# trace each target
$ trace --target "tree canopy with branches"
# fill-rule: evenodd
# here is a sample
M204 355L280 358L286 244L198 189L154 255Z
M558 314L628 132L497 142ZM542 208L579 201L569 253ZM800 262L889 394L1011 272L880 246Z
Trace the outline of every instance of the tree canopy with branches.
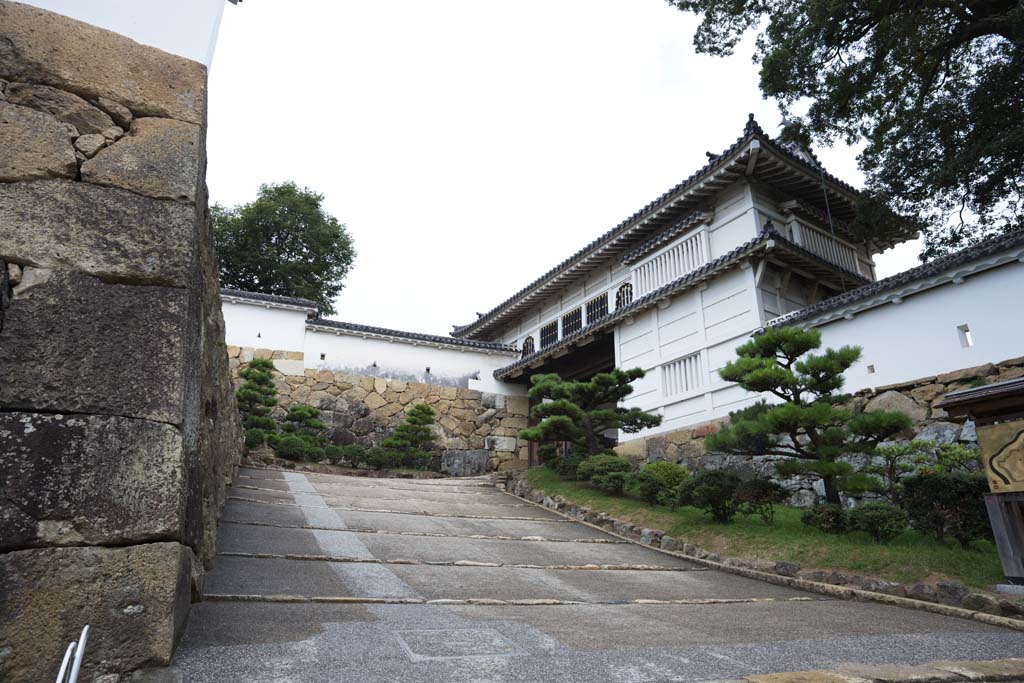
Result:
M787 121L782 138L827 144L839 139L853 144L863 139L867 143L858 161L866 175L865 214L858 223L868 228L878 204L889 205L899 213L920 222L926 239L923 260L963 247L987 235L1024 226L1024 4L1016 0L921 0L913 2L882 0L666 0L678 9L703 15L694 39L697 52L722 56L732 54L743 35L758 30L754 60L760 63L760 86L764 96L776 99Z
M355 257L353 242L345 227L322 208L323 195L289 182L261 185L256 201L231 208L215 205L211 209L219 261L219 277L222 286L248 291L303 298L316 302L321 312L328 315L336 313L333 302L343 287L343 281Z
M792 327L770 327L736 349L737 358L725 364L719 373L723 380L735 382L748 391L771 394L780 400L776 403L760 402L730 414L730 423L704 440L708 450L748 456L767 455L787 456L775 467L783 475L806 474L817 475L823 480L827 503L839 504L841 490L861 491L875 487L875 478L854 471L852 465L840 459L852 453L873 454L879 444L908 429L913 421L904 413L884 411L854 414L842 405L849 397L839 392L844 384L843 373L860 359L861 349L849 346L825 350L819 354L809 353L821 346L820 332Z
M623 408L617 404L634 391L631 382L644 376L644 370L635 368L628 370L615 369L610 372L597 374L587 381L564 380L557 374L537 374L530 378L532 386L528 393L531 399L541 401L531 409L531 417L539 421L537 425L519 431L519 439L543 443L568 442L578 447L589 456L608 450L601 435L608 430L621 430L627 433L634 433L661 424L661 418L637 408Z

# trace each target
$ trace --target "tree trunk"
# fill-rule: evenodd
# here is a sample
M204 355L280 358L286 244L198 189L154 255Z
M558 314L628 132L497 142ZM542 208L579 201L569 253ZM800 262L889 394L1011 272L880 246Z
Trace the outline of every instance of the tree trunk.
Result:
M838 489L837 490L835 479L833 476L826 476L822 477L824 485L826 502L830 504L841 505L841 501Z
M582 420L584 433L585 433L586 445L588 456L596 455L598 453L596 440L589 417L584 415Z

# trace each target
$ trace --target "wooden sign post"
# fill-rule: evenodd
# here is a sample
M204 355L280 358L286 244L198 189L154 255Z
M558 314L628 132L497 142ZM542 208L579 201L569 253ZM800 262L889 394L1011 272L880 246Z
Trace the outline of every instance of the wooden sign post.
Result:
M989 385L948 393L938 405L955 417L969 417L975 421L981 458L991 493L985 496L985 502L1007 584L997 587L1007 592L1024 593L1024 377Z

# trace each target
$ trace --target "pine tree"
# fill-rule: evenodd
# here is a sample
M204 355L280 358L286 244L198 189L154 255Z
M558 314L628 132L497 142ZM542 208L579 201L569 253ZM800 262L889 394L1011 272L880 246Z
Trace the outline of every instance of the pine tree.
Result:
M617 369L607 373L599 373L587 381L568 381L555 374L539 374L531 377L530 398L538 402L531 411L531 416L540 423L520 431L519 438L539 443L570 442L590 456L606 450L602 434L609 430L621 430L628 433L635 433L660 424L661 418L647 413L640 409L619 407L619 402L634 391L631 382L644 376L644 370L636 368L625 371Z
M278 425L270 416L271 409L277 404L276 394L272 374L274 368L273 361L266 359L255 359L238 372L244 382L236 391L238 408L242 417L243 427L246 431L246 445L255 446L264 443L266 433L275 433Z
M863 490L871 485L867 475L854 472L852 465L841 460L842 456L854 453L874 454L878 444L908 429L913 422L904 413L881 411L854 415L841 405L850 397L839 393L844 383L843 372L859 360L862 351L857 347L826 349L821 355L809 353L822 345L819 331L790 327L771 327L736 349L737 359L729 362L718 372L723 380L734 382L750 392L769 393L782 400L772 405L763 401L730 414L730 424L705 439L707 450L747 456L770 455L787 456L787 460L778 464L777 469L781 475L809 474L819 476L823 481L827 503L840 504L841 490Z
M392 435L381 442L383 447L404 451L413 451L421 449L424 444L432 439L431 426L434 422L435 411L430 405L420 403L413 406L406 415L404 422L397 426Z

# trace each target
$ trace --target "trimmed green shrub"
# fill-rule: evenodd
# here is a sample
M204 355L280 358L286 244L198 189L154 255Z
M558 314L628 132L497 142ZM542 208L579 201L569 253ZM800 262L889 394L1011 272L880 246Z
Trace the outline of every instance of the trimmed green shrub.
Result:
M625 471L606 471L598 474L592 475L591 482L596 488L606 493L614 495L621 495L630 477L630 473Z
M324 448L324 456L333 464L338 464L344 457L342 447L335 445L329 445Z
M671 504L675 489L690 476L686 469L674 463L662 461L644 465L634 476L632 483L641 499L652 505L659 503L667 505Z
M578 468L585 459L585 453L579 450L575 449L564 455L558 456L551 460L552 466L561 476L574 479L577 478Z
M736 490L735 497L740 506L741 510L744 514L757 514L767 523L772 523L774 519L774 510L773 505L781 503L785 500L788 494L785 488L773 481L761 478L757 478L741 483Z
M432 456L430 452L418 449L413 450L401 451L401 466L421 470L428 470L432 461Z
M271 409L277 402L272 373L274 369L273 361L265 359L255 359L239 371L239 377L244 380L236 392L237 403L243 426L245 430L260 429L272 433L277 431L277 424L270 416Z
M740 505L736 498L736 492L742 481L736 474L723 470L702 470L678 487L677 504L694 506L710 514L713 520L720 523L728 523L740 509Z
M307 459L310 448L309 444L304 440L297 436L288 434L280 437L277 441L275 448L279 456L288 460L299 461Z
M598 454L585 459L579 464L576 474L578 479L586 481L591 480L595 477L601 476L615 472L622 472L627 473L632 469L630 463L623 458L612 454Z
M947 535L953 537L965 548L975 539L990 538L992 534L983 497L989 490L985 475L978 473L953 472L949 473L929 473L906 478L903 482L903 506L908 515L911 527L942 542Z
M434 422L435 410L429 405L421 403L413 406L406 415L404 421L396 427L392 435L381 442L382 446L397 450L407 451L420 450L425 443L431 441L432 435L430 427Z
M341 457L352 466L359 467L365 464L367 456L367 449L361 445L355 444L341 446Z
M867 502L859 505L848 513L848 518L851 529L865 531L878 543L887 543L893 540L906 530L908 519L905 512L891 503L883 502Z
M840 505L828 504L818 504L810 507L801 515L801 520L804 524L818 529L829 534L845 534L849 529L849 521L847 512Z
M244 443L246 447L251 448L257 447L265 443L267 435L265 430L258 428L252 428L245 431Z
M396 468L402 465L402 453L380 447L372 447L366 450L365 462L371 468L379 470Z

